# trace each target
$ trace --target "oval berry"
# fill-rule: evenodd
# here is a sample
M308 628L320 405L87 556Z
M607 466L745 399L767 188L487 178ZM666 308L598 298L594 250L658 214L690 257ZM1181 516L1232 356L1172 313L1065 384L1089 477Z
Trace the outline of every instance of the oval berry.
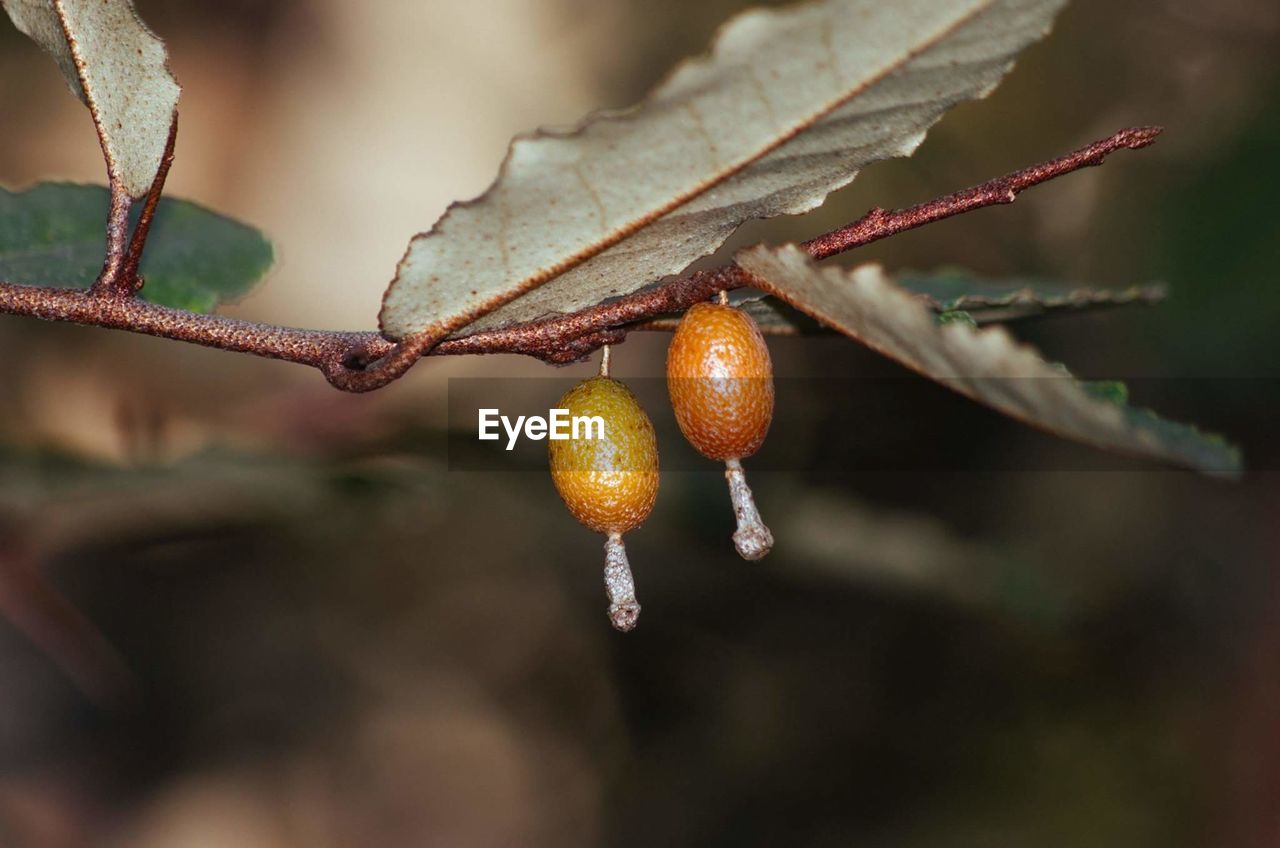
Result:
M578 384L560 399L558 406L567 410L571 417L599 417L605 426L602 438L583 438L551 441L549 450L552 479L557 490L572 514L587 527L604 534L623 534L640 526L652 510L658 489L658 452L652 423L631 391L620 382L599 375Z
M761 447L770 427L775 402L770 354L758 327L749 315L724 303L705 302L692 306L681 320L668 349L667 370L668 389L677 423L688 441L704 456L726 462L726 475L738 527L732 538L739 554L747 560L759 560L772 549L773 536L761 519L739 460L752 455Z
M704 456L718 460L741 459L753 455L763 443L771 423L774 406L774 390L771 360L763 336L750 316L731 306L708 302L695 305L686 312L671 341L667 362L668 387L676 420L688 441Z

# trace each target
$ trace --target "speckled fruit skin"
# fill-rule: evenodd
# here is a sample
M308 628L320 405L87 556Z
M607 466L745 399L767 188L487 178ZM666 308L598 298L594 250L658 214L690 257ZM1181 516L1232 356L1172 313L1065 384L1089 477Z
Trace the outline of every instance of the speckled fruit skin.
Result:
M550 441L549 455L553 483L570 511L580 522L594 531L608 535L626 533L640 526L649 515L656 500L659 479L657 443L652 423L630 390L621 383L606 377L599 376L584 381L566 393L557 406L568 410L570 416L600 416L605 422L604 438Z
M667 368L668 387L675 417L684 436L702 455L715 460L743 459L754 454L764 442L771 422L774 404L774 389L770 356L762 334L750 316L731 306L714 303L699 303L687 311L673 337L668 351Z

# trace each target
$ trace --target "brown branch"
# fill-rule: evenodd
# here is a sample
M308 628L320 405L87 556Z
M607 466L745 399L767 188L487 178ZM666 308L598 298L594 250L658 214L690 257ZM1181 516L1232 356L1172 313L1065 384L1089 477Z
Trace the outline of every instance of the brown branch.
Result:
M102 297L82 289L51 288L0 283L0 312L121 330L192 343L235 352L241 352L308 365L323 369L333 363L340 363L353 351L368 347L375 355L389 352L392 345L373 332L353 333L306 330L245 321L223 316L200 314L165 307L134 298Z
M98 283L88 291L27 286L0 282L0 312L123 330L304 364L320 369L332 384L347 391L369 391L397 379L422 356L504 353L526 354L554 363L582 358L603 345L619 343L630 329L626 325L681 311L722 291L750 285L750 277L734 264L711 270L701 271L579 312L445 340L415 336L394 343L373 332L333 332L289 328L167 308L136 299L104 294ZM1153 143L1161 128L1129 128L1062 157L1012 173L966 190L901 210L874 209L854 223L804 243L802 247L816 258L825 258L922 225L983 207L1011 203L1025 189L1085 167L1097 165L1116 149L1138 149Z

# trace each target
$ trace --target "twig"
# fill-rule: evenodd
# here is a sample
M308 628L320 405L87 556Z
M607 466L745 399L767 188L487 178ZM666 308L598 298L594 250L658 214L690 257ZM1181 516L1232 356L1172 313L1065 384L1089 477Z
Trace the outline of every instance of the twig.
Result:
M134 298L100 297L81 289L51 288L6 284L0 284L0 312L28 315L43 319L123 330L237 352L243 352L323 368L328 363L339 362L356 350L367 348L375 355L388 353L393 346L373 332L353 333L306 330L245 321L223 316L201 314L168 308Z
M143 281L138 274L142 255L156 208L161 197L166 179L174 159L176 138L178 127L178 115L175 111L166 144L157 173L149 190L135 228L120 272L122 279L130 282L130 294L134 294L142 288Z
M297 329L172 309L118 294L104 285L106 274L88 290L39 287L0 282L0 312L123 330L308 365L320 369L332 384L347 391L369 391L397 379L423 355L518 353L557 363L580 359L606 344L619 344L629 331L628 324L683 311L695 303L752 283L748 274L733 264L685 277L574 313L444 340L416 336L394 343L373 332L344 332ZM1009 203L1028 188L1082 168L1097 165L1116 149L1139 149L1152 143L1161 130L1157 127L1129 128L1057 159L1017 171L966 190L898 211L873 210L856 222L804 243L801 247L820 259L929 223L984 207Z
M94 297L110 297L131 296L133 292L132 282L124 279L121 272L124 264L128 234L128 220L133 201L127 191L114 178L110 188L110 202L107 222L106 247L103 269L89 290Z
M802 243L801 247L817 259L823 259L865 244L953 216L987 206L1012 203L1021 192L1028 188L1082 168L1100 165L1110 153L1122 148L1139 149L1153 144L1164 128L1152 126L1125 129L1059 158L1021 170L971 188L902 210L886 211L877 207L855 223Z

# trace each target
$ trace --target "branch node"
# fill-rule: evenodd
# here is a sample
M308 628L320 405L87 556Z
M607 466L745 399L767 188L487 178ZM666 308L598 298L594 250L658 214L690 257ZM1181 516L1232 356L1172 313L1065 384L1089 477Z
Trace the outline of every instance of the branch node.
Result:
M134 291L134 283L124 273L126 244L129 229L128 220L133 201L129 193L112 177L106 232L106 247L103 267L89 290L92 296L131 297Z

